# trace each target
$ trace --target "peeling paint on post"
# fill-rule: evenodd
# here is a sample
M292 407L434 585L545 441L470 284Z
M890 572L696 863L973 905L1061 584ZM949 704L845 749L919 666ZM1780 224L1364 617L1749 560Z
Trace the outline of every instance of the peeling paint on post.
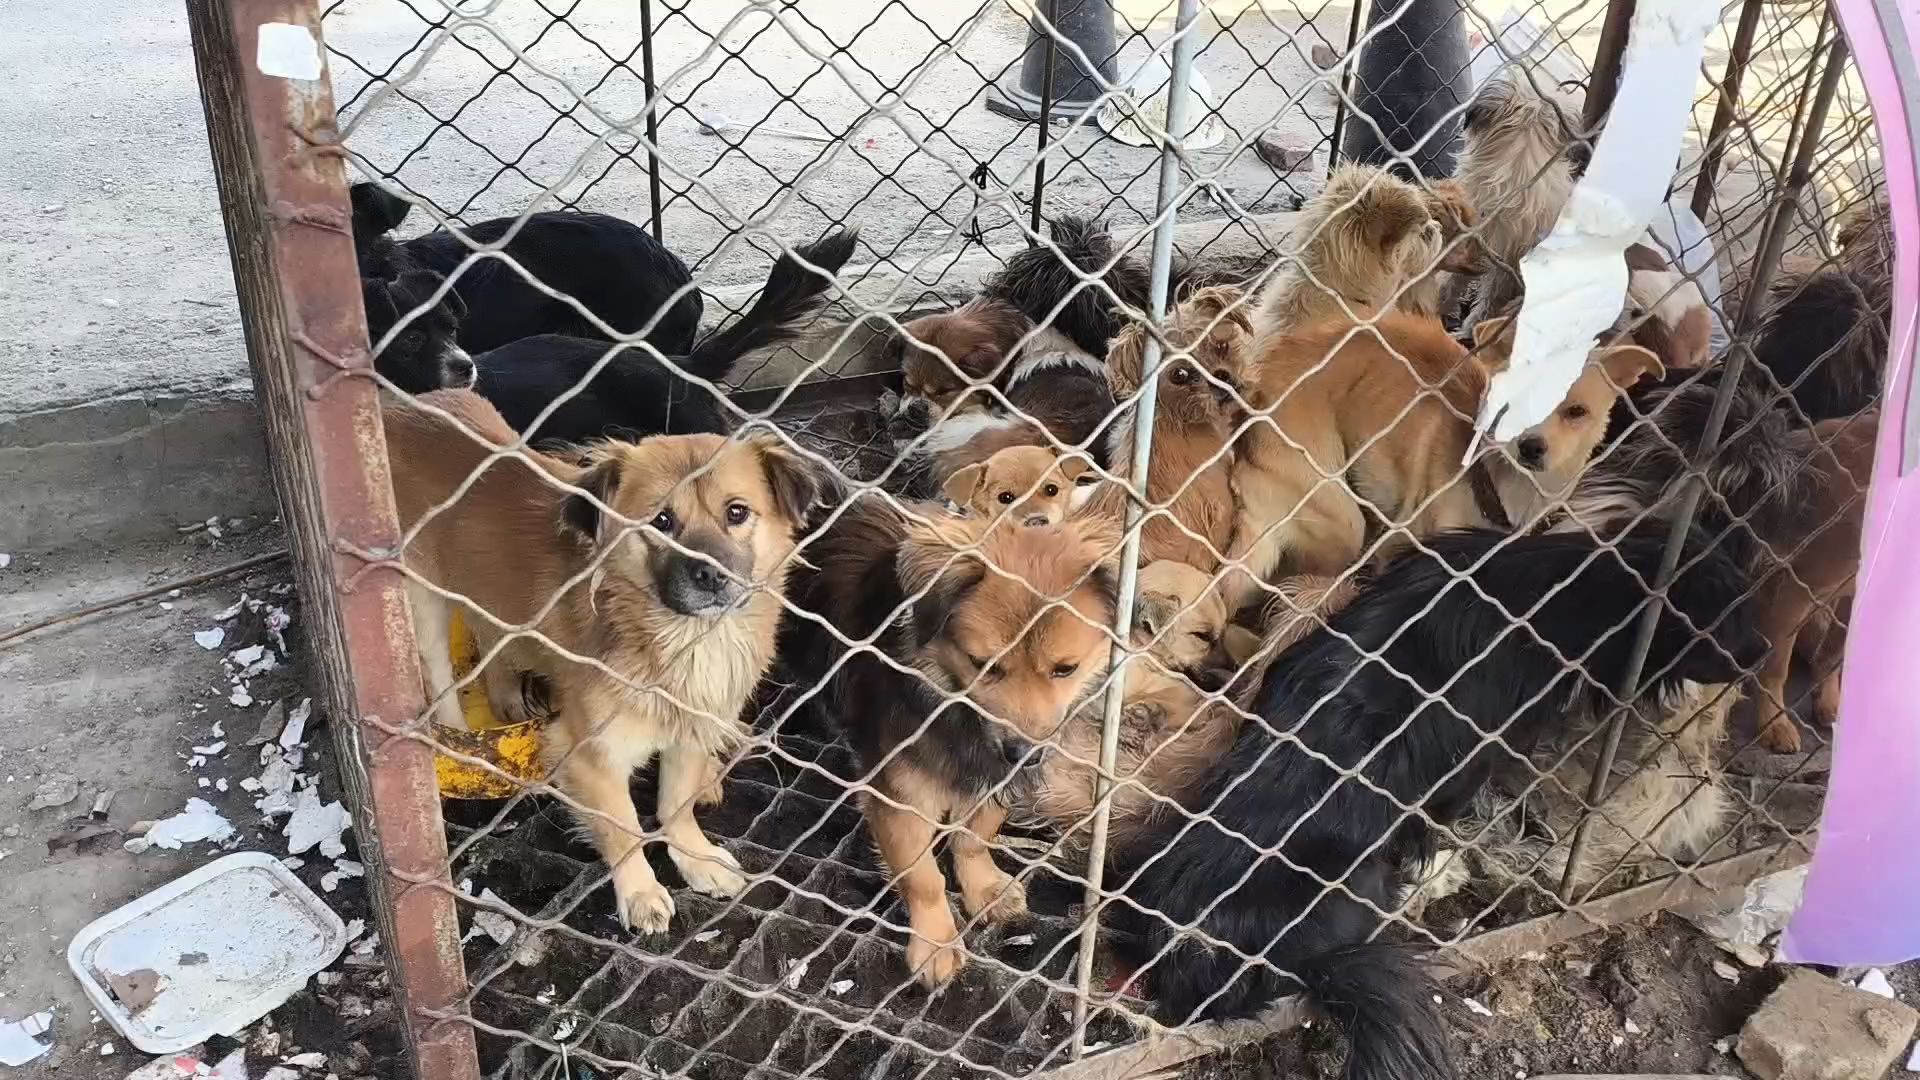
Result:
M403 578L392 568L353 553L394 553L399 538L366 334L350 226L346 173L313 0L193 0L187 5L195 55L256 390L331 724L408 1042L414 1073L423 1080L479 1080L474 1030L466 1012L467 985L430 744L404 734L426 720Z

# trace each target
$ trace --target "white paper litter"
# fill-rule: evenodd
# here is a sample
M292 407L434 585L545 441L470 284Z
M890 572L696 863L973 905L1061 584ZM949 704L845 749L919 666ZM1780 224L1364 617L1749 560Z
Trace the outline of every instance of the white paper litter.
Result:
M263 785L260 780L252 777L248 777L240 780L238 785L244 790L250 792L256 792L262 790Z
M102 1044L98 1051L99 1056L104 1057L112 1056L117 1051L114 1043L108 1042Z
M318 846L321 855L331 858L343 855L346 850L339 837L351 824L350 816L339 801L322 804L314 788L305 788L298 793L292 813L282 832L287 837L289 854L301 854Z
M51 1039L41 1042L39 1036L50 1036L54 1012L42 1011L17 1021L0 1023L0 1065L21 1066L35 1060L49 1052L53 1045Z
M1632 1018L1627 1018L1623 1024L1623 1030L1630 1035L1642 1034L1642 1030Z
M303 698L299 705L293 708L289 714L286 723L279 736L278 742L281 747L291 750L304 742L304 729L311 714L312 703L310 698Z
M233 1051L213 1067L212 1076L220 1080L249 1080L245 1057L246 1050L242 1048Z
M1761 946L1773 935L1782 930L1797 907L1804 889L1808 866L1803 865L1759 878L1749 884L1729 908L1710 915L1684 916L1711 937L1738 945Z
M1019 934L1008 937L1003 944L1009 946L1032 946L1035 942L1035 936L1031 934Z
M229 696L229 702L236 707L246 707L251 705L253 701L247 688L242 685L235 685Z
M512 940L517 928L515 921L508 916L495 911L476 908L472 929L467 936L471 937L476 933L483 933L497 944L503 945ZM478 897L480 901L506 906L506 902L490 889L483 889Z
M1520 263L1527 299L1519 314L1509 366L1492 379L1476 422L1476 432L1491 431L1496 442L1506 442L1552 414L1582 371L1596 335L1609 328L1622 308L1628 282L1624 250L1641 239L1666 198L1670 176L1668 167L1648 168L1646 164L1678 161L1708 32L1718 23L1719 6L1711 0L1676 0L1635 9L1615 103L1587 168L1550 233Z
M282 1066L274 1066L264 1074L261 1080L299 1080L299 1074L296 1070Z
M216 756L224 752L227 744L223 741L217 741L209 744L192 746L192 752L197 755Z
M296 805L294 794L297 776L292 764L276 753L258 779L248 778L242 780L242 787L248 790L261 792L261 797L255 801L256 808L268 819L293 812Z
M1898 999L1896 994L1884 971L1878 968L1871 968L1856 983L1857 989L1878 995L1890 999Z
M1479 1016L1490 1017L1494 1015L1490 1008L1472 998L1462 998L1463 1003L1469 1011Z
M5 553L0 553L0 571L10 567L12 560L11 554Z
M326 1063L326 1055L321 1052L308 1052L283 1059L283 1064L300 1068L313 1069L324 1067Z
M855 985L854 980L848 979L842 979L830 983L827 988L830 994L837 997L842 996Z
M694 935L691 940L695 943L705 943L717 939L720 935L719 929L708 929L700 932Z
M206 841L220 842L231 838L236 830L212 805L196 796L188 800L181 813L154 823L144 836L128 840L125 845L126 849L137 854L153 847L177 851L185 844Z
M380 935L376 932L352 943L351 950L356 956L369 956L380 947Z
M193 636L197 645L206 650L211 651L219 649L224 641L225 637L225 629L217 626L211 629L195 632Z
M259 661L265 652L265 645L257 643L229 653L228 659L240 668L244 668Z
M268 610L266 621L266 628L269 635L273 640L277 649L283 654L289 652L284 637L284 632L291 624L291 617L284 608L273 607Z
M784 983L789 989L797 990L801 988L802 981L809 967L809 963L803 960L791 962Z
M1723 960L1715 959L1712 964L1712 969L1716 975L1731 983L1738 983L1741 978L1741 971L1733 965Z
M358 918L348 920L346 925L347 939L350 943L357 941L366 929L365 921Z
M250 598L244 591L238 600L215 616L216 621L223 622L237 617L241 611L245 609ZM209 519L209 526L218 519Z

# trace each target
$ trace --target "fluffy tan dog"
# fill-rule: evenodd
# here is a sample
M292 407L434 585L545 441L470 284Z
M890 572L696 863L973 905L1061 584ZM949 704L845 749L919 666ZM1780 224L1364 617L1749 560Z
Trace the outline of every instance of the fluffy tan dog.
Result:
M1385 308L1395 304L1410 283L1433 270L1442 260L1443 228L1428 193L1384 170L1370 166L1346 165L1336 170L1324 189L1302 209L1278 268L1260 296L1256 321L1262 333L1284 333L1318 320L1343 315L1349 310Z

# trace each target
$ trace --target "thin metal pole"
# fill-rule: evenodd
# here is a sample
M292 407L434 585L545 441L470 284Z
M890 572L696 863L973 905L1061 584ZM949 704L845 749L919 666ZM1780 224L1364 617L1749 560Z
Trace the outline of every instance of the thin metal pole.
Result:
M642 72L644 90L648 104L646 119L651 228L655 239L664 243L662 216L663 205L658 148L658 120L659 102L655 99L656 90L651 0L640 0Z
M1371 6L1365 0L1353 0L1345 45L1338 62L1342 67L1331 134L1331 142L1326 176L1331 177L1339 161L1341 141L1346 117L1346 108L1355 75L1355 65L1350 59L1360 32L1363 16Z
M1048 27L1046 46L1046 64L1041 93L1034 191L1032 200L1030 230L1037 235L1043 221L1042 208L1046 179L1046 163L1045 154L1049 144L1051 113L1054 91L1058 25L1056 16L1058 0L1048 0L1046 16Z
M1720 165L1725 151L1724 140L1736 113L1740 91L1760 13L1767 0L1746 0L1731 42L1720 88L1720 94L1705 142L1705 152L1698 174L1691 204L1693 214L1704 223L1710 207Z
M1761 317L1755 300L1770 286L1786 241L1795 206L1811 177L1813 157L1845 67L1846 47L1844 37L1835 38L1786 184L1776 189L1769 226L1757 257L1748 298L1742 303L1735 343L1693 457L1697 467L1715 452L1751 350L1751 336ZM1641 618L1618 696L1625 702L1634 699L1660 615L1660 601L1673 576L1705 488L1698 467L1687 478L1655 582L1655 595ZM1602 801L1629 715L1624 707L1614 716L1588 788L1586 804L1596 808ZM1591 809L1582 817L1573 837L1559 893L1562 902L1572 903L1593 817Z
M1583 112L1584 134L1590 136L1607 114L1615 97L1622 58L1628 40L1631 23L1637 0L1611 0L1596 45L1595 58Z
M1071 1049L1075 1060L1084 1055L1086 1022L1103 892L1104 865L1111 809L1111 785L1106 778L1114 771L1124 699L1124 661L1128 659L1141 539L1141 505L1129 499L1113 629L1117 640L1111 651L1110 666L1116 673L1106 691L1093 823L1089 847L1084 922L1078 958ZM1181 182L1180 145L1185 134L1188 91L1197 35L1192 32L1199 10L1198 0L1179 0L1168 93L1167 136L1162 148L1156 205L1156 225L1151 255L1148 317L1158 331L1168 304L1176 223L1174 205ZM1149 334L1144 351L1143 387L1135 407L1130 476L1145 495L1151 460L1161 345L1158 334Z

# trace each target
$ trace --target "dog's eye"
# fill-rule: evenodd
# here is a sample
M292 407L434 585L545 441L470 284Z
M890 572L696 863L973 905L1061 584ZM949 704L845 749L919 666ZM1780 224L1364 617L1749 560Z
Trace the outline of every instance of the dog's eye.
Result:
M1210 647L1214 642L1214 637L1209 633L1202 631L1191 631L1191 636Z
M1589 413L1588 407L1577 404L1570 406L1563 410L1562 414L1566 419L1573 420L1577 420L1585 418Z
M1195 377L1194 369L1185 365L1180 365L1173 368L1169 373L1169 380L1176 385L1184 385L1192 382Z
M1051 673L1053 678L1060 679L1068 678L1074 675L1078 669L1079 664L1063 662L1055 665Z
M1010 505L1015 501L1015 497L1013 493L1009 491L1003 491L997 495L997 502L1003 505Z
M652 527L660 532L670 534L675 528L677 524L677 519L671 510L661 510L651 522Z
M1043 493L1045 497L1054 497L1059 493L1059 489L1058 485L1049 483L1043 487Z
M725 517L728 524L732 526L737 526L745 523L752 513L745 503L736 502L728 505L725 512Z
M986 669L988 662L986 659L969 654L965 657L971 665L977 669Z

